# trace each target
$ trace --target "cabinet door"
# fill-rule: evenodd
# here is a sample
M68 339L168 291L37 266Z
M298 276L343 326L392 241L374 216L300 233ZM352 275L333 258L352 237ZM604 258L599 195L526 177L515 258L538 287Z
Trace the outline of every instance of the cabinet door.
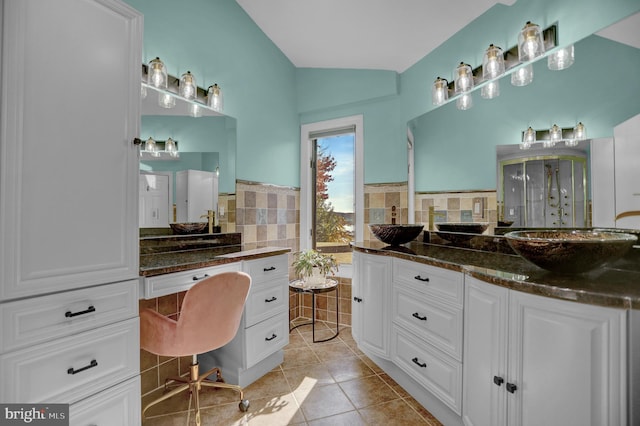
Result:
M137 181L138 158L131 140L138 135L139 121L142 17L138 12L116 0L58 0L54 2L34 0L5 0L1 26L2 36L0 131L0 209L2 216L0 223L0 299L8 299L97 284L136 278L138 274Z
M359 277L359 287L361 310L360 339L362 346L374 354L384 358L389 358L389 326L391 290L391 257L367 255L362 256L361 270Z
M466 426L480 426L484 425L501 426L505 425L506 417L505 394L504 390L507 379L507 331L508 289L482 282L474 278L465 276L465 296L463 378L463 420Z
M551 426L582 425L603 426L624 425L626 421L626 351L625 347L626 325L626 311L576 303L511 291L510 295L509 340L509 369L507 381L517 386L514 393L508 393L508 424L528 426L542 425Z
M635 116L614 128L615 172L615 178L616 228L640 229L640 141L638 137L640 133L640 115Z
M172 203L169 201L172 196L170 190L170 175L166 174L161 174L141 173L139 177L139 227L143 228L156 227L169 227L170 218L169 214L172 209L169 207Z

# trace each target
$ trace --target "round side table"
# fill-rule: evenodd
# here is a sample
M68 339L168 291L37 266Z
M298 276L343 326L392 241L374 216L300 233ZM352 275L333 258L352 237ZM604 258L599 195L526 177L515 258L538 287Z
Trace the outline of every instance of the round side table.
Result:
M324 284L312 285L308 285L302 280L296 280L289 283L289 289L297 293L307 293L312 295L312 318L311 322L300 324L290 328L290 332L295 329L302 326L311 325L312 327L313 343L329 341L338 336L339 332L339 288L337 280L327 279ZM316 340L315 335L315 324L316 320L315 316L316 308L316 294L324 293L334 291L336 292L336 331L334 335L326 339Z

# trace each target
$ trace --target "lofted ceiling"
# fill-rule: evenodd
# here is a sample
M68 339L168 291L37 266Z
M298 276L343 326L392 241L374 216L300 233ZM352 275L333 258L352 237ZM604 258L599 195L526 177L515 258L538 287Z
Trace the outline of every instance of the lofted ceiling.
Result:
M497 3L512 5L516 0L450 0L446 2L430 0L235 0L296 67L394 70L398 72L403 72ZM442 13L454 9L456 13Z

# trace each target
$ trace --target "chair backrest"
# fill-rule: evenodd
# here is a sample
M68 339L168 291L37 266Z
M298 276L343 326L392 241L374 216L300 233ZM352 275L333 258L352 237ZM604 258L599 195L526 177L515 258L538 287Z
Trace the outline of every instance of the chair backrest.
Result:
M248 274L241 272L226 272L204 279L193 286L186 292L177 324L177 330L182 351L191 354L199 354L222 347L234 338L239 326L243 310L251 284L251 278Z

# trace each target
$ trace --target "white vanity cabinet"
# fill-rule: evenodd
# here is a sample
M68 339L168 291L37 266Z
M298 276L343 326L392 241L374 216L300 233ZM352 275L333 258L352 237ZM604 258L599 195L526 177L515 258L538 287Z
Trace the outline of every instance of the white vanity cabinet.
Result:
M463 273L414 262L393 258L393 280L391 350L392 355L391 360L457 414L461 415L462 399L462 349L463 317Z
M251 276L252 282L242 319L237 333L232 341L220 349L199 355L198 360L201 366L201 371L206 371L214 367L220 367L225 381L243 386L247 386L283 362L284 357L282 349L289 343L289 321L288 266L287 253L242 262L242 270Z
M0 306L3 334L0 343L0 398L1 402L40 403L70 403L72 408L87 398L103 399L109 388L124 383L139 389L139 330L137 300L138 252L137 193L138 167L137 148L132 144L139 131L140 64L142 40L142 15L119 0L0 0L0 82ZM139 395L130 394L125 405L129 422L120 424L139 425Z
M616 228L640 229L640 142L637 137L640 132L640 115L637 115L614 127L615 175L615 195L616 217Z
M392 257L373 255L357 252L353 252L353 259L354 267L352 285L352 335L359 346L382 358L389 359L390 312Z
M553 299L506 289L467 276L465 280L464 359L463 421L467 426L492 425L543 425L547 426L586 425L625 425L627 416L626 395L626 311Z

